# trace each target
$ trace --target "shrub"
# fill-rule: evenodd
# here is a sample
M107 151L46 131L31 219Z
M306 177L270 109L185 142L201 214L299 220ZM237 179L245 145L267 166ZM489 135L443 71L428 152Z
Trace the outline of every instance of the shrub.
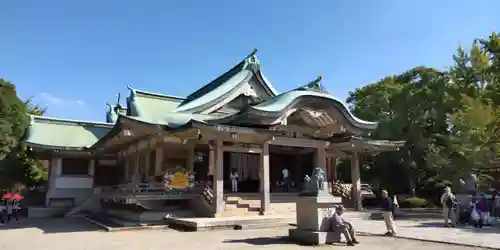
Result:
M427 207L429 203L428 202L426 199L418 197L408 197L400 202L399 205L402 208L423 208Z

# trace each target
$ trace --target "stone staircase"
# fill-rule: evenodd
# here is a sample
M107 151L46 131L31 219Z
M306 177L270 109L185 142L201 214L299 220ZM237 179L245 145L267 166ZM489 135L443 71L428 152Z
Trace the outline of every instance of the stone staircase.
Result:
M258 215L260 211L260 198L259 194L240 193L238 194L231 194L225 195L224 199L226 204L225 207L224 217L237 216L243 216ZM294 214L296 210L296 206L295 202L297 194L291 193L278 193L276 194L271 194L271 214L279 215L283 215Z

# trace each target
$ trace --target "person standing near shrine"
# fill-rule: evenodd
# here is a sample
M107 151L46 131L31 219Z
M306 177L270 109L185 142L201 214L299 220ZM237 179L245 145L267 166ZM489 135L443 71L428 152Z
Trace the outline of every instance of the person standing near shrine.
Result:
M450 226L449 225L448 221L451 221L451 226L454 227L456 226L456 212L457 204L456 199L454 195L451 191L451 187L446 187L440 199L440 201L442 205L444 221L446 227Z
M479 227L482 227L483 225L487 225L489 224L490 210L490 202L486 197L484 193L482 193L481 192L479 201L477 204L476 209L477 209L480 216L479 225Z
M281 172L282 172L282 181L284 189L284 192L289 192L289 187L290 183L289 176L290 173L288 169L286 167L284 168L283 168Z
M235 168L233 168L231 173L230 176L231 183L232 188L232 192L238 192L238 180L239 176Z
M388 196L388 192L386 190L382 190L381 194L382 196L381 208L383 217L386 227L387 231L384 235L391 236L395 236L396 234L396 227L394 222L393 211L393 207L394 205L392 199Z

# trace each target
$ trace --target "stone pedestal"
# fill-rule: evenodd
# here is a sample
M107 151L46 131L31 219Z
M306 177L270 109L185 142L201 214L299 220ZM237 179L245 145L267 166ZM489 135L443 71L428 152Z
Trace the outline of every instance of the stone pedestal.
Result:
M340 241L340 232L331 232L331 227L329 219L335 212L335 206L341 204L342 202L341 198L330 195L320 195L318 196L304 196L298 197L296 204L296 209L297 229L289 229L289 237L293 240L299 243L312 245L331 244Z

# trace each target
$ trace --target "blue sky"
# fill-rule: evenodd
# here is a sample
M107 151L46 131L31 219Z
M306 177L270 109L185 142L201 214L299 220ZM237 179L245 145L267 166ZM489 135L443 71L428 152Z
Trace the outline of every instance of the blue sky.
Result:
M328 90L337 97L345 99L349 91L384 77L421 65L445 69L452 64L452 56L458 45L469 46L474 38L488 36L492 31L500 32L500 0L439 0L401 1L379 0L328 0L320 1L278 0L274 1L264 0L243 1L159 0L138 1L124 0L87 0L83 1L51 0L2 0L0 4L0 77L12 81L23 98L33 97L35 102L48 107L48 115L65 118L104 121L107 101L114 102L117 92L127 95L127 85L140 89L184 97L234 65L256 47L265 75L278 91L285 91L305 83L321 75Z

